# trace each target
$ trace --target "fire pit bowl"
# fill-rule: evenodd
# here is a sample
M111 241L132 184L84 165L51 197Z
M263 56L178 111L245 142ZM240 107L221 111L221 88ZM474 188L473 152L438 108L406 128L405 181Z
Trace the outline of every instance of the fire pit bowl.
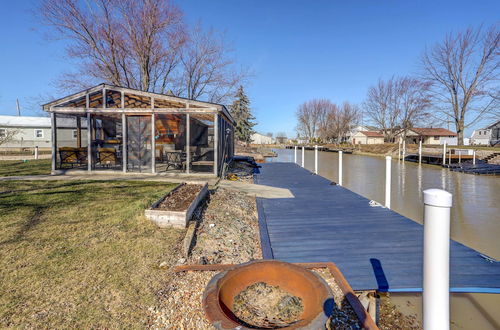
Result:
M282 329L324 329L329 314L333 305L333 295L329 286L320 276L300 266L273 260L259 260L242 264L214 276L206 287L203 298L203 304L206 316L217 329L251 329L234 315L232 309L235 297L242 291L251 285L260 282L279 287L302 300L303 306L303 311L298 321L289 326L279 328Z

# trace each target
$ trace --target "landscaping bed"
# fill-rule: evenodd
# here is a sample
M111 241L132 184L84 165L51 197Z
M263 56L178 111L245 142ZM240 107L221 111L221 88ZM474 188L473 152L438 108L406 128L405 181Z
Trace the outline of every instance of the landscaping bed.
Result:
M192 264L224 264L231 263L236 264L262 258L259 235L259 229L255 198L236 191L219 188L211 193L206 208L202 214L196 236L196 241L187 263Z
M183 183L153 204L151 207L145 210L145 216L162 228L171 227L177 227L182 228L187 227L188 223L193 213L196 209L198 205L204 198L208 191L208 183L202 184Z
M203 185L193 184L183 184L173 191L157 205L155 209L169 211L182 211L188 209L192 202L202 189Z

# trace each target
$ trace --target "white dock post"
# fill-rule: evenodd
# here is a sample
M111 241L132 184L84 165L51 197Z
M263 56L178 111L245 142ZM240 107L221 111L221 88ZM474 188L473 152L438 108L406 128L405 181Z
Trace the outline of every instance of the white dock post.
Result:
M338 185L342 186L343 166L343 151L339 151L339 169L338 177L339 175L338 182L339 180Z
M451 148L449 148L448 155L449 153L449 157L448 164L451 165Z
M446 165L446 141L444 141L443 148L443 155L442 164L445 165Z
M402 160L405 161L406 149L406 144L404 139L403 142L403 151L402 149L403 155Z
M297 163L297 146L294 146L294 163Z
M38 146L35 146L34 153L34 159L37 160L38 160L39 156L38 155L38 150L39 152Z
M391 205L391 160L392 162L391 156L386 156L386 178L385 197L385 207L389 209L390 209Z
M315 173L317 176L318 172L318 147L319 146L315 145Z
M419 143L419 164L421 164L422 158L422 140L420 140Z
M424 202L424 258L423 277L423 327L427 330L445 330L449 329L449 255L450 233L450 211L452 204L452 194L444 190L436 189L428 189L423 192Z
M458 162L460 165L461 161L461 150L459 150L458 153Z
M302 166L304 169L305 165L305 148L306 147L302 146L302 158L301 163L302 161Z
M477 164L476 163L476 152L477 151L473 150L473 165Z

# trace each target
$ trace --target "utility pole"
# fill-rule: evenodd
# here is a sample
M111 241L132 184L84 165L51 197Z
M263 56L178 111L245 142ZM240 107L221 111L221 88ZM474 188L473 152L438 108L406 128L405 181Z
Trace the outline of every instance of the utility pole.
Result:
M17 109L17 115L20 116L21 116L21 112L20 108L19 99L16 99Z

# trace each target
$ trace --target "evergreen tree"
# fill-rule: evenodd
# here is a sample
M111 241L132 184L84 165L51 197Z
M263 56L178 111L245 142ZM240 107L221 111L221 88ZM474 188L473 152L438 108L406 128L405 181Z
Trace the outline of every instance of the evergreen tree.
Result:
M247 143L251 142L251 135L255 132L252 127L256 125L255 120L251 112L250 106L250 102L242 86L240 86L236 92L235 99L233 103L230 108L231 114L236 122L235 133L237 140Z

